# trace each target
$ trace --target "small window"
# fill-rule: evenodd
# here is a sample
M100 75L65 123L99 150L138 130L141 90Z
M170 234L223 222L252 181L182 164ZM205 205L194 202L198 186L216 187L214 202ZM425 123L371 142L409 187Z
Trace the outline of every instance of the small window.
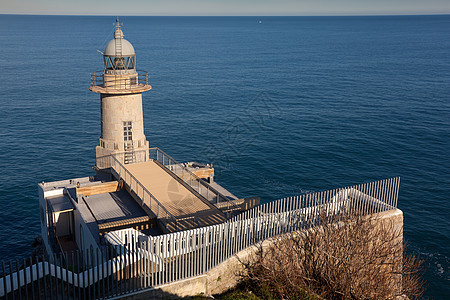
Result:
M128 122L123 122L123 131L124 141L132 141L132 122L130 121L126 121Z

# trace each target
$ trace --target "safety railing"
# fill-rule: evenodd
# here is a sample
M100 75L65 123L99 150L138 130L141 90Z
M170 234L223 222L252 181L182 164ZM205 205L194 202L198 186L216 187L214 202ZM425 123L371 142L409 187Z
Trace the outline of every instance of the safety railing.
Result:
M209 183L201 179L182 164L178 162L162 150L156 147L146 150L133 150L133 155L137 158L135 162L144 162L150 159L157 161L168 170L171 172L184 182L205 199L211 203L216 204L221 203L220 208L227 212L228 217L234 216L242 211L240 207L238 206L231 200L212 187ZM96 166L99 169L106 169L112 167L112 155L118 160L123 161L127 152L119 152L111 155L107 155L102 157L97 157Z
M150 191L143 186L136 177L131 174L122 163L127 152L120 152L114 154L101 157L98 157L96 167L99 169L111 168L111 172L115 173L117 178L121 178L131 191L135 193L141 201L141 206L145 205L155 214L157 218L162 224L167 231L177 231L185 229L194 228L198 227L198 221L195 216L185 217L176 217L172 214L152 195ZM148 161L147 150L141 150L137 151L133 151L138 163Z
M121 74L115 75L109 74L105 74L104 71L96 71L91 74L91 86L98 86L103 88L124 89L134 89L138 87L143 87L149 84L149 76L147 71L140 70L136 70L136 73L128 74Z
M149 158L159 162L165 167L176 175L198 193L206 199L211 203L225 203L225 206L221 205L231 214L233 213L235 214L240 212L241 208L234 203L215 189L204 180L198 177L182 164L178 162L159 148L155 147L149 149Z
M365 215L379 213L396 209L400 182L400 177L316 193L290 197L267 203L247 211L221 224L158 236L147 236L133 229L125 229L106 233L105 238L109 245L95 250L70 252L46 257L40 256L27 259L5 262L0 265L0 297L11 299L52 299L56 298L79 299L104 299L133 293L204 274L224 261L250 246L278 235L305 229L320 225L324 215L331 221L338 221L354 213Z
M118 177L123 179L124 183L128 185L129 189L137 195L141 201L141 206L147 206L156 216L158 220L162 222L165 227L167 227L168 222L177 222L176 218L150 193L125 167L114 155L111 155L111 165L113 172L117 173Z

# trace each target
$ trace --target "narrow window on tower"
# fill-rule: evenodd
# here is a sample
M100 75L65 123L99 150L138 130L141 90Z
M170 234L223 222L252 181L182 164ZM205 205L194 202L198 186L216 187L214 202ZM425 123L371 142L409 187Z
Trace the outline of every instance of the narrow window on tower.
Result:
M127 141L132 141L132 122L130 121L126 121L128 122L123 122L123 127L124 139L125 143Z

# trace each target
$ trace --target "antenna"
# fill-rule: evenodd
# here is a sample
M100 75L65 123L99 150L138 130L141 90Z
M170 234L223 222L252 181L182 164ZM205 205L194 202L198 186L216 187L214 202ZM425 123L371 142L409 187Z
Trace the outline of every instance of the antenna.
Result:
M118 15L116 18L116 22L115 25L116 29L120 29L121 25L124 25L120 23Z
M122 57L122 45L123 33L121 29L120 28L121 26L118 15L116 18L116 24L115 26L116 28L114 36L115 40L115 56L118 57Z

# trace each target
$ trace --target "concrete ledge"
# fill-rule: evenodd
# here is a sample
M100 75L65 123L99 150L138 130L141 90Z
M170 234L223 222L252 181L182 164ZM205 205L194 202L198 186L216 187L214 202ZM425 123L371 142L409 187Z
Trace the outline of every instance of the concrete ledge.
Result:
M128 94L141 93L146 91L151 90L152 86L148 85L139 84L131 87L125 88L121 88L123 89L111 87L107 88L100 86L93 86L89 87L89 90L96 93L107 94Z
M154 299L178 299L184 297L193 296L202 294L206 294L207 279L207 275L202 275L182 280L152 288L130 294L113 298L111 299L131 299L135 300Z

